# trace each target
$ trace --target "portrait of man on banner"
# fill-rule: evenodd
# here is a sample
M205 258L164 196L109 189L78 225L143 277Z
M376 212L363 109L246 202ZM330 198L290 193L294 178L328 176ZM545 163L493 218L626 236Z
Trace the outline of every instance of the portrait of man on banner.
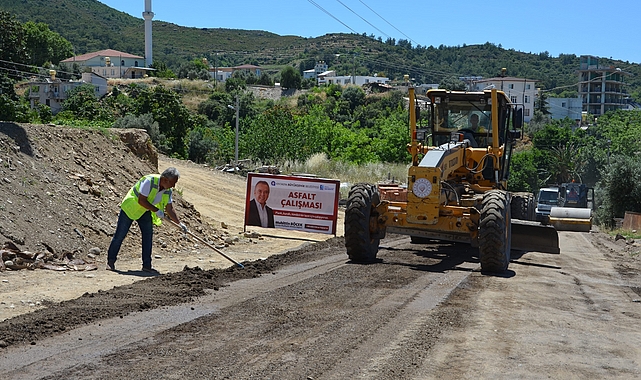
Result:
M262 180L255 184L253 193L254 197L250 202L249 213L247 224L248 225L269 228L274 228L274 214L272 209L266 204L269 197L270 191L269 185L266 181Z

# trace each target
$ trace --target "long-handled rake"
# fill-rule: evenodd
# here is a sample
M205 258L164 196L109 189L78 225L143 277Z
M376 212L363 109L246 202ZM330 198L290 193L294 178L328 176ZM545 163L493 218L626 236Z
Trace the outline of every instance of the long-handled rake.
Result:
M206 245L221 255L228 260L239 266L240 268L244 268L244 266L240 263L231 258L211 244L200 238L194 234L190 231L187 231L187 234L191 236L197 240L198 241ZM176 223L172 220L168 218L167 218L173 225L181 229L182 231L182 228Z

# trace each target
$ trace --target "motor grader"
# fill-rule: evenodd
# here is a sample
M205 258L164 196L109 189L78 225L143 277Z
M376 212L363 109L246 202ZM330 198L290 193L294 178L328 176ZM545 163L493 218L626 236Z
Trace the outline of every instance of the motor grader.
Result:
M515 140L521 137L522 114L504 92L495 89L476 92L465 92L437 89L428 91L424 102L427 106L427 128L417 128L417 101L412 87L409 92L410 135L411 141L408 146L412 161L408 171L407 185L358 183L350 189L345 216L345 243L349 258L354 262L370 262L376 259L380 240L388 233L411 235L412 242L421 243L433 240L468 243L479 249L479 258L482 272L500 272L506 270L510 260L510 249L559 253L557 232L552 228L535 222L535 197L529 193L514 193L507 190L510 160Z

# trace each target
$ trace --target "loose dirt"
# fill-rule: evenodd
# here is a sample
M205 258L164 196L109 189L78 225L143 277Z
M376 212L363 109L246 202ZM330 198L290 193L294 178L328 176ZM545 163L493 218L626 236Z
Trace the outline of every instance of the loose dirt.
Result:
M110 378L306 379L623 378L641 378L641 334L636 327L641 319L641 264L639 244L596 233L561 232L561 255L514 252L509 271L498 277L479 273L477 251L466 245L438 243L423 245L412 244L406 237L390 235L382 241L377 264L357 265L348 263L340 230L337 238L270 230L268 235L245 235L242 230L245 179L196 164L159 157L159 169L175 165L182 174L177 186L177 212L195 233L222 247L223 251L246 265L243 270L165 225L154 232L154 264L163 275L147 277L140 271L139 234L129 236L117 263L120 271L54 272L42 269L1 272L0 373L10 378ZM26 250L37 251L50 247L56 252L69 252L88 260L91 248L101 249L95 261L102 263L115 223L119 199L140 176L156 169L136 155L118 138L94 132L34 125L0 124L0 189L4 201L0 216L0 234Z
M228 256L239 262L258 260L306 244L325 240L331 236L279 230L243 229L245 193L245 178L185 161L171 159L157 154L143 130L112 130L106 133L56 126L0 123L0 236L28 252L47 252L50 248L58 257L70 252L75 257L98 265L98 271L54 271L42 269L0 272L0 321L36 310L51 304L123 285L128 285L148 277L140 271L140 232L134 223L118 257L117 268L120 273L104 271L108 246L116 224L120 201L132 185L144 174L160 172L170 166L177 167L181 175L174 194L177 213L196 235L220 249ZM154 232L153 266L163 273L180 272L185 266L203 269L225 268L233 264L204 244L184 235L166 222ZM193 206L198 203L202 213ZM339 235L342 227L342 218L339 224Z

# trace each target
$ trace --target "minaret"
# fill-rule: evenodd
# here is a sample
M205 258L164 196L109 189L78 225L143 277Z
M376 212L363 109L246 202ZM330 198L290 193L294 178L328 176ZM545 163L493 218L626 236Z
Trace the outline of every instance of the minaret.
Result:
M152 11L151 4L151 0L145 0L145 10L142 14L145 21L145 59L146 67L150 67L153 62L152 57L152 19L154 15Z

